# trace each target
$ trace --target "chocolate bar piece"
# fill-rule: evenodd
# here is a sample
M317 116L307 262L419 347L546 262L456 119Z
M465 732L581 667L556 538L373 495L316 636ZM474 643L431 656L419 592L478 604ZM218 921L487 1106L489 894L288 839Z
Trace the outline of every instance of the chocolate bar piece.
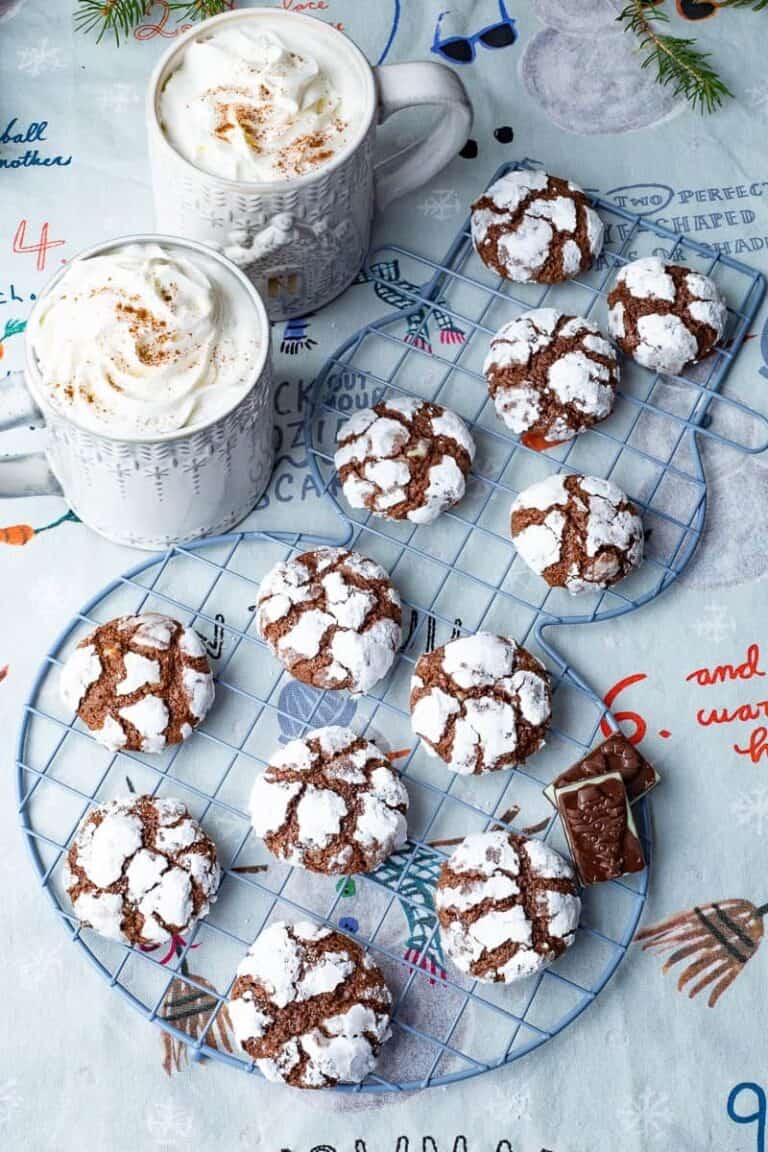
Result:
M584 779L619 772L624 782L630 803L634 803L654 787L660 778L654 767L649 763L621 732L617 731L588 753L580 760L562 773L544 789L544 795L556 807L555 790Z
M615 879L623 875L642 871L645 866L644 857L622 776L617 772L581 781L556 790L556 801L566 834L576 870L583 884L593 884Z

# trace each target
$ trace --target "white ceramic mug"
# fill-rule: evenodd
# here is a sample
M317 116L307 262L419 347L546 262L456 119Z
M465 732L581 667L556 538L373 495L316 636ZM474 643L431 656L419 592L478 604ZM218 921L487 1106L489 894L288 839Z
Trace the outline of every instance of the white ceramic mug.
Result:
M154 551L226 530L244 518L259 500L270 478L273 464L273 397L268 318L258 293L242 272L219 254L199 244L167 235L150 234L124 237L94 246L79 254L79 259L102 254L126 244L148 243L180 249L193 263L196 252L220 264L226 280L231 277L252 305L254 332L260 349L249 381L233 408L204 425L152 437L122 434L113 436L84 427L52 406L46 395L30 341L26 345L25 370L0 381L0 430L26 425L46 425L47 432L46 452L0 458L0 497L62 493L81 520L98 533L116 542ZM66 266L50 281L36 303L36 310L66 272Z
M223 13L194 27L177 39L161 58L150 80L146 113L157 230L193 238L213 246L240 266L261 292L271 319L289 319L319 308L347 288L361 268L368 246L374 206L382 208L398 197L426 183L456 156L470 134L472 107L460 78L445 65L428 61L371 67L360 50L334 27L312 17L276 8L257 8ZM160 96L187 45L228 23L256 20L290 42L290 26L301 21L301 35L321 40L356 78L359 95L359 128L348 145L314 173L267 183L244 182L211 175L180 155L167 139L160 120ZM375 126L399 110L418 105L436 105L442 113L428 135L378 165L373 159Z

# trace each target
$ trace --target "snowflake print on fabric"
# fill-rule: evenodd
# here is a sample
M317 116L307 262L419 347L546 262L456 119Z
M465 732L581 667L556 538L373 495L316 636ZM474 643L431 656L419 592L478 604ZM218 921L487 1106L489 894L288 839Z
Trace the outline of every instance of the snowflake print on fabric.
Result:
M426 217L441 222L446 221L456 216L460 212L461 204L457 190L453 189L435 189L417 208Z
M47 987L54 987L63 982L66 963L68 959L69 951L63 943L56 946L50 946L47 941L40 941L37 945L32 947L15 966L15 978L19 987L28 993L35 993Z
M762 788L753 790L736 798L731 805L731 810L738 825L748 828L761 837L768 829L768 789Z
M697 617L693 622L693 630L699 636L716 643L722 641L729 633L728 621L732 618L727 606L713 602L704 605Z
M618 1111L617 1117L620 1127L628 1134L644 1136L646 1139L654 1137L663 1137L672 1125L674 1117L672 1102L668 1094L647 1086L638 1092L630 1105Z
M46 72L65 68L64 49L63 45L55 45L45 36L36 44L16 49L17 69L31 78L36 78Z
M18 1087L18 1082L14 1079L10 1079L0 1083L0 1124L7 1124L11 1117L11 1114L19 1109L22 1105L23 1099Z
M745 101L748 107L755 109L759 108L768 103L768 84L764 82L747 87L745 94Z
M373 283L376 296L386 304L402 311L411 310L406 321L408 330L404 341L431 354L433 350L427 317L433 317L440 331L439 341L444 344L464 344L467 335L453 320L448 313L446 300L439 296L434 306L428 309L422 306L414 308L414 304L423 288L401 276L398 259L376 263L359 273L353 284Z
M126 83L116 83L100 90L97 94L97 99L100 106L105 112L122 112L141 101L141 96L133 85Z
M146 1113L146 1128L153 1146L163 1149L188 1147L194 1131L194 1118L191 1112L171 1100L164 1100L149 1107Z

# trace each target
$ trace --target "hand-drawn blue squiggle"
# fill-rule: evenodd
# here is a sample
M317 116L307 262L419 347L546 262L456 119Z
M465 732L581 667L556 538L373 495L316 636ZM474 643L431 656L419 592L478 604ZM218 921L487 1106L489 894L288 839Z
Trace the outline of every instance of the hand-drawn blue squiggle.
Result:
M674 189L666 185L654 183L637 184L617 187L604 193L606 198L626 195L630 201L660 195L660 202L651 204L646 209L635 203L631 203L631 209L640 216L654 214L664 210L669 205L675 194Z
M756 1123L756 1137L755 1152L765 1152L766 1114L767 1107L765 1090L755 1082L743 1082L734 1086L729 1094L727 1104L727 1114L732 1121L740 1125ZM736 1112L736 1103L739 1097L744 1092L752 1092L758 1103L755 1112L745 1113Z
M400 0L394 0L394 9L392 19L392 23L388 39L375 65L381 65L386 58L390 50L398 29L400 18Z

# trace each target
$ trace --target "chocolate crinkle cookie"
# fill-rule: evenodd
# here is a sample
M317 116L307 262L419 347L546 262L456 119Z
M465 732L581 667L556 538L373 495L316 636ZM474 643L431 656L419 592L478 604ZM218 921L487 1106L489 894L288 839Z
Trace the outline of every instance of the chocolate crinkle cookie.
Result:
M257 631L295 679L322 689L346 689L355 694L367 691L388 673L401 642L401 600L383 567L357 553L338 548L322 547L276 565L264 578L258 592Z
M187 931L198 918L206 915L219 887L220 872L215 845L179 800L130 795L95 807L82 822L69 849L62 879L79 921L104 936L143 947L155 946Z
M472 205L471 230L474 245L483 262L501 277L518 282L559 283L586 270L602 249L604 228L598 213L590 206L582 189L577 185L539 170L512 170L498 180Z
M534 436L553 444L568 440L592 427L611 413L619 380L619 371L616 352L594 323L584 318L561 314L556 309L542 308L524 313L503 326L492 339L483 369L498 415L514 433Z
M274 855L288 863L315 872L336 875L347 875L372 871L405 842L408 794L397 773L376 746L349 728L334 726L313 730L304 737L290 741L272 756L264 773L256 778L251 794L250 809L253 828Z
M334 459L345 498L351 507L367 509L379 516L398 520L407 519L418 524L430 523L446 509L460 501L465 493L466 480L475 452L474 442L464 422L453 412L438 405L410 397L388 399L355 414L341 429Z
M637 510L615 484L602 478L578 475L554 474L522 491L513 503L511 511L511 534L518 552L527 565L553 587L563 587L575 594L616 584L642 562L644 537L642 522Z
M281 1081L300 1088L318 1088L361 1081L373 1070L381 1047L390 1034L391 995L376 964L357 943L338 932L307 922L289 923L278 921L263 930L239 965L228 1006L236 1039L269 1081Z
M706 357L725 333L727 318L727 307L713 279L684 266L666 263L657 257L643 257L622 267L608 296L609 316L609 332L625 352L646 368L663 373L678 375L687 366Z
M412 727L423 741L429 754L439 757L460 774L480 774L521 764L542 747L551 716L551 695L548 674L543 664L511 639L482 632L475 635L456 639L420 657L416 664L411 683L410 705Z
M543 841L496 830L467 836L442 867L436 891L436 905L444 948L458 969L481 981L509 983L534 974L549 965L573 943L582 909L571 865Z
M77 646L65 662L61 672L60 687L64 702L75 710L99 742L111 750L123 749L155 753L186 739L207 713L214 699L213 678L202 642L194 630L167 616L155 613L118 618L100 626Z

